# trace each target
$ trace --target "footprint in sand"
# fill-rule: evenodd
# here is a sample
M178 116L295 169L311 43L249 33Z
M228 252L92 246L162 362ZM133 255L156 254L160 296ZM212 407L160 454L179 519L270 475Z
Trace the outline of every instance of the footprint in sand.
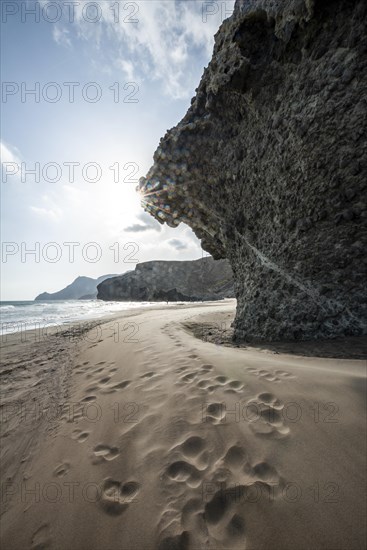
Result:
M203 411L203 422L210 422L214 424L224 423L226 417L225 410L225 403L214 402L214 403L207 404L205 411Z
M278 410L282 410L284 407L283 403L278 399L277 399L275 395L269 392L263 392L257 396L257 400L273 407L273 408Z
M119 449L116 447L111 447L107 445L102 444L98 444L93 450L94 455L97 457L103 459L101 460L111 461L118 457L120 453Z
M207 387L212 385L210 379L202 379L196 384L198 388L205 389L209 388Z
M247 457L245 451L241 446L237 445L232 445L228 450L226 454L223 459L224 464L230 469L238 469L244 466L247 460Z
M51 547L51 543L50 528L49 524L45 523L38 528L34 533L31 540L31 550L45 550Z
M183 372L189 368L187 366L183 366L178 368L174 371L178 373L179 373Z
M72 432L72 439L76 440L81 443L85 442L89 436L90 434L90 432L86 431L84 431L77 429Z
M65 462L56 467L53 473L54 476L57 477L63 477L68 474L68 473L70 469L70 464L67 462Z
M270 392L265 392L260 394L256 397L248 401L247 415L250 423L250 427L256 435L264 437L270 437L281 438L287 436L290 431L289 427L284 425L282 411L285 405Z
M192 498L183 506L181 514L181 523L184 529L189 533L190 531L195 532L203 533L207 533L205 522L203 515L202 506L203 504L201 499L196 498Z
M84 393L91 393L99 390L100 389L99 386L95 385L91 385L91 386L86 387L84 391L86 392Z
M86 397L81 400L82 403L86 403L95 401L98 398L94 395L91 395Z
M106 386L101 389L101 393L106 394L114 393L115 392L122 390L128 386L131 382L130 380L125 380L111 386Z
M178 482L187 484L190 488L195 488L199 486L201 482L201 472L193 465L186 461L180 460L181 461L176 461L170 464L166 470L166 475L172 480Z
M103 372L105 370L104 367L100 367L98 368L93 370L92 372L97 374Z
M163 549L180 548L187 548L189 543L198 548L205 547L210 539L220 542L220 547L230 548L235 547L240 543L242 549L246 543L246 520L244 516L244 509L248 502L258 502L260 497L265 506L274 498L278 497L284 487L284 481L278 473L275 467L265 460L252 466L246 451L239 441L228 447L222 458L218 458L211 469L206 468L206 473L200 471L188 462L183 460L174 462L167 468L166 473L171 480L190 485L190 481L194 486L197 478L201 484L205 480L210 488L210 493L197 498L191 498L180 506L181 510L179 519L173 510L167 510L164 520L165 528L161 530L160 536L162 542L158 547ZM207 441L197 436L192 435L173 449L175 453L179 449L191 461L196 460L200 453L206 452ZM182 533L175 536L168 532L174 521L180 523ZM262 395L263 402L276 402L274 396Z
M188 373L181 377L181 380L186 383L192 382L193 380L197 375L194 373Z
M103 482L102 491L102 495L99 502L101 507L107 514L115 516L123 513L128 507L130 503L135 502L141 486L137 481L129 481L124 483L108 478Z
M258 371L257 376L264 379L268 381L277 382L281 381L280 380L275 374L268 371L264 369Z
M228 382L228 378L225 376L219 375L221 376L217 376L215 379L219 384L223 385L227 383Z
M241 393L244 387L244 385L241 381L237 380L230 380L227 376L221 375L217 375L213 380L205 379L200 380L196 385L200 388L206 389L211 392L215 389L219 387L223 387L223 391L227 393ZM207 374L209 370L205 368L201 368L199 371L199 375Z
M184 531L180 534L175 536L171 536L163 538L159 544L158 550L188 550L189 546L189 533L186 531Z
M246 526L244 517L241 514L246 497L248 487L239 483L229 487L224 487L217 491L209 502L207 502L204 508L204 517L209 534L214 538L218 539L225 543L225 547L231 547L237 543L235 539L239 538L243 546L245 542Z
M228 524L226 528L226 532L230 539L231 538L236 538L241 537L242 539L244 535L246 530L245 527L245 522L244 518L237 514L234 514Z
M111 387L114 388L112 389L118 390L126 388L132 382L129 380L125 380L118 383Z
M225 387L224 391L227 393L241 393L244 387L244 385L241 381L235 380L228 382L226 389Z
M198 436L190 436L181 444L181 448L184 455L188 457L195 457L199 454L206 448L206 444L205 440Z
M296 378L295 376L290 373L286 371L280 370L276 370L275 373L278 376L284 379L292 379Z
M273 372L264 369L248 368L245 370L251 374L272 382L280 382L283 380L291 379L295 378L295 376L285 371L281 370L277 370Z
M209 364L204 364L201 366L201 370L204 372L208 372L212 370L213 370L213 365Z
M208 467L210 455L209 451L207 449L207 442L202 438L198 436L190 436L178 447L186 458L190 459L191 462L198 470L203 471Z
M230 487L218 490L213 497L205 506L205 518L207 523L211 525L218 525L237 503L244 500L246 488L244 485L235 485L234 487Z
M265 461L256 464L253 468L254 475L258 477L260 481L265 481L273 483L279 482L279 476L277 470L267 462Z

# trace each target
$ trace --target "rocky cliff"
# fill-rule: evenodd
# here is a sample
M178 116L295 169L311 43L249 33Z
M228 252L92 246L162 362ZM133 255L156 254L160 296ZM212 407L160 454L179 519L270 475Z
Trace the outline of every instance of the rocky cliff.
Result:
M249 340L305 339L363 334L367 331L366 251L367 237L366 179L367 173L366 138L367 41L366 37L367 3L362 0L237 0L233 15L223 23L215 38L214 52L183 120L163 137L154 156L154 164L139 186L144 208L160 221L174 227L181 222L187 223L201 240L203 248L217 258L228 258L233 268L237 301L234 337Z
M77 277L72 283L63 289L54 293L50 293L46 292L42 293L35 298L36 301L62 300L79 299L94 299L97 295L97 285L106 279L115 276L111 274L102 276L96 279L88 277L82 276Z
M145 262L137 265L134 271L106 280L98 285L98 298L103 300L130 301L185 301L214 300L229 297L234 297L232 269L226 260L215 261L209 257L193 261L155 261Z

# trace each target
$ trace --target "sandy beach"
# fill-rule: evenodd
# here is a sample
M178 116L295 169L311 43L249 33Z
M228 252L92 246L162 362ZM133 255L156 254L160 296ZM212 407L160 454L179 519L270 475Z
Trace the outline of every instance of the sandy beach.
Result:
M160 307L124 313L77 329L50 330L45 339L33 332L8 336L2 347L2 508L1 527L2 547L7 550L44 549L73 550L193 549L300 550L363 550L366 540L365 472L366 468L366 360L298 355L296 343L291 354L264 348L238 348L196 338L192 331L219 322L228 330L236 303L231 300L215 303Z

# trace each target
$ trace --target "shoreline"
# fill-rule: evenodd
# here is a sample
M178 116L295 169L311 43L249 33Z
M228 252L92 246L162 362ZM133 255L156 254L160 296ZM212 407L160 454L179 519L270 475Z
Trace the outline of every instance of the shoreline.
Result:
M192 548L266 550L272 548L287 550L361 549L365 545L364 520L365 425L364 420L366 373L365 360L305 357L253 348L238 348L201 341L186 328L206 321L212 326L233 315L233 303L211 303L129 310L93 321L103 326L98 338L84 323L77 340L68 327L64 335L51 332L46 340L21 342L11 338L3 347L3 358L7 365L2 371L2 540L6 549L35 548L90 550Z
M367 360L367 336L348 337L328 339L285 341L268 341L250 342L233 340L234 331L232 326L235 316L236 300L231 298L213 301L158 303L154 305L144 306L123 310L92 318L69 321L61 324L51 324L45 323L37 328L32 328L9 333L0 334L0 348L4 349L10 344L23 343L30 340L39 343L51 336L58 335L76 341L85 333L111 322L120 320L152 310L173 310L186 308L211 307L227 305L232 307L233 311L229 313L218 312L214 318L209 314L203 313L192 323L184 324L185 328L200 340L222 346L260 352L289 354L293 356L304 357ZM95 340L99 341L96 333Z
M6 344L7 337L12 338L19 334L23 334L30 335L50 330L53 335L55 330L62 332L66 330L79 327L82 329L86 326L96 324L103 324L112 320L131 316L133 314L138 314L145 311L160 309L170 309L199 307L203 305L213 306L219 303L223 304L236 303L236 299L223 299L215 301L193 302L170 302L166 304L165 302L149 303L149 305L145 305L114 311L114 312L89 318L82 318L78 320L72 320L61 323L50 323L46 320L42 323L36 323L40 326L23 329L23 326L28 323L22 321L10 322L4 322L3 324L21 325L21 329L13 332L8 332L0 333L0 340L1 344ZM142 302L132 302L138 304ZM39 336L38 341L41 341Z

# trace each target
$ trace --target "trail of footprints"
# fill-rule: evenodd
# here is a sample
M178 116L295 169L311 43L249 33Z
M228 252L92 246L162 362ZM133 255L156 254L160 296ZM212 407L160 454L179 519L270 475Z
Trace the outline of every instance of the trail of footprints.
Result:
M113 377L118 370L113 364L102 361L93 366L86 360L84 363L76 365L75 372L91 381L91 385L87 386L85 390L86 396L82 398L78 407L74 408L72 415L70 415L69 405L66 405L64 414L61 418L70 422L76 422L83 417L83 407L87 404L96 401L98 393L105 394L121 391L130 385L131 380L113 381ZM106 477L101 484L100 496L98 503L102 510L109 515L116 516L123 513L135 499L140 490L140 485L136 480L121 481ZM91 454L92 464L98 465L115 460L122 453L118 447L100 443L93 448ZM72 431L71 438L80 443L84 443L88 438L91 432L77 428ZM71 466L69 462L64 462L55 468L53 475L57 477L64 477L69 473ZM148 380L158 375L151 371L140 376L144 380Z
M222 456L217 457L215 446L206 432L205 439L196 435L191 435L171 449L167 457L169 463L165 468L162 479L174 495L183 495L183 499L173 496L172 500L176 499L177 507L172 502L163 515L158 527L160 538L159 550L174 548L188 548L191 541L193 547L205 547L209 541L219 542L233 548L236 544L236 538L244 546L246 531L245 509L248 502L253 503L256 498L264 503L269 502L269 497L276 498L284 488L284 481L276 469L267 460L252 464L243 444L239 442L229 446ZM180 484L188 488L182 493L177 489Z
M118 382L114 382L113 378L118 369L114 366L114 362L109 363L104 361L97 363L96 368L92 368L88 361L87 361L82 364L76 366L75 372L80 375L84 375L87 380L91 380L91 384L85 388L86 397L81 400L84 403L95 401L97 397L96 394L108 394L117 392L122 390L129 386L132 380L123 380Z
M295 378L295 376L288 372L283 370L279 370L269 371L265 369L258 369L251 367L246 368L246 370L249 374L253 375L271 382L280 382L291 379Z
M253 464L250 460L243 445L239 442L230 446L222 456L216 456L216 445L208 442L210 432L206 430L204 438L192 432L182 441L173 445L166 456L166 463L161 480L171 494L170 507L164 512L158 528L160 541L159 550L166 550L174 548L187 549L194 536L194 545L206 545L209 539L231 546L235 545L238 538L243 544L246 534L246 522L245 517L246 499L260 490L276 496L284 485L284 481L274 467L266 460ZM179 376L176 385L183 386L190 384L200 392L210 394L219 389L226 393L243 394L244 384L238 380L233 380L223 375L213 376L213 364L199 364L199 358L194 351L190 351L186 358L179 358L174 372ZM258 420L250 423L251 430L259 437L285 437L290 429L284 425L282 414L283 404L271 392L263 392L247 401L249 411L253 406ZM91 381L85 391L86 395L81 401L81 407L96 400L98 395L122 391L131 384L131 380L114 381L114 377L118 369L111 363L102 361L92 367L87 361L76 366L76 373ZM101 497L98 502L102 511L112 516L120 516L134 502L141 489L140 483L134 479L122 481L108 477L101 482ZM92 464L100 465L118 458L122 452L119 447L100 443L91 450ZM138 376L136 388L147 391L156 389L163 374L150 370ZM279 382L293 377L289 372L278 370L274 372L249 368L247 372L271 382ZM221 401L207 404L206 421L217 425L225 420L225 410ZM87 430L74 429L71 437L79 443L87 441L90 434ZM54 470L54 477L65 477L72 467L65 461ZM212 490L203 498L202 488L208 483ZM191 429L193 425L183 423L182 433ZM169 334L178 347L182 347L180 341ZM149 365L153 357L151 348L144 350L150 353ZM74 419L80 418L83 412L77 411ZM188 489L177 493L178 485ZM180 495L175 507L176 494Z
M238 380L232 380L225 376L221 375L210 378L206 377L213 371L213 366L209 364L204 364L199 368L193 369L188 366L181 366L176 369L176 372L180 375L178 382L175 383L180 386L189 383L195 383L196 387L207 392L212 393L219 388L223 389L225 393L240 393L244 387L244 384ZM196 354L193 358L197 358Z
M158 527L160 541L159 550L169 550L173 548L205 547L211 541L216 541L229 547L235 547L238 542L242 548L246 539L246 501L253 502L260 492L264 505L269 501L269 497L277 498L285 486L284 481L274 466L265 460L253 463L247 455L244 445L239 442L230 446L220 458L215 458L216 446L208 443L209 432L205 431L205 439L192 432L183 442L173 446L168 455L162 479L171 492L170 504L163 514ZM289 429L284 423L282 413L284 405L274 394L265 391L247 400L246 409L249 413L249 424L252 431L259 437L282 438L288 435ZM179 375L178 386L195 385L198 389L210 393L220 388L227 393L243 393L244 384L237 380L231 380L225 375L211 376L212 365L203 365L198 368L184 364L177 367L175 372ZM282 370L269 371L264 369L246 368L248 374L262 378L268 382L281 382L296 377ZM206 421L218 424L225 420L225 403L213 402L206 406ZM205 484L211 488L205 499L202 490ZM166 332L174 341L178 342L167 327ZM199 358L192 352L188 357L194 361ZM178 489L182 486L186 487L185 492Z

